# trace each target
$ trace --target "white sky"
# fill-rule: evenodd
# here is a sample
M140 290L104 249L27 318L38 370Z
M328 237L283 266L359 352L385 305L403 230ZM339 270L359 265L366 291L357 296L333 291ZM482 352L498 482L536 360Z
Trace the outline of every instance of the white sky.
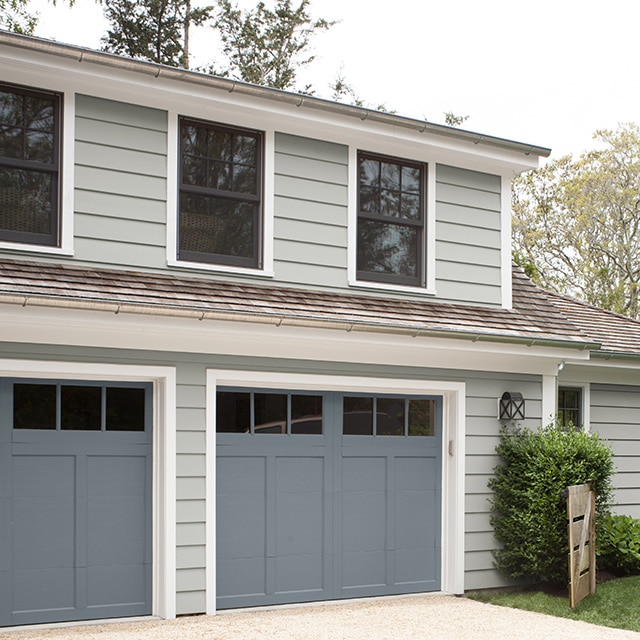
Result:
M330 97L329 86L340 70L366 104L376 105L382 103L399 114L443 123L445 111L471 116L462 127L478 132L552 148L552 158L567 153L578 154L595 146L591 136L597 128L615 128L622 122L640 121L640 2L636 0L484 0L311 0L312 15L341 22L313 41L316 62L299 74L300 86L311 82L322 97ZM46 4L46 0L32 0L32 7L40 11L41 19L35 35L97 49L106 27L100 6L93 0L77 0L72 10L59 0L57 8ZM215 35L207 28L194 38L195 64L204 64L214 59ZM254 6L258 0L239 0L240 7Z

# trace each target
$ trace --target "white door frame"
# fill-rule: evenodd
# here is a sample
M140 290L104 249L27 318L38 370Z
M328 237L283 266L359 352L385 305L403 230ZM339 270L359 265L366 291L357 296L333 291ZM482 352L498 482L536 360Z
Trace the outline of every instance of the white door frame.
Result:
M442 444L442 511L441 524L442 564L441 591L448 593L460 594L464 592L464 506L465 484L464 466L465 452L465 383L459 382L407 379L396 379L287 373L256 372L248 371L207 369L206 398L206 513L207 530L206 542L206 614L216 614L216 430L215 399L217 387L274 388L295 391L331 391L375 394L438 395L443 397Z

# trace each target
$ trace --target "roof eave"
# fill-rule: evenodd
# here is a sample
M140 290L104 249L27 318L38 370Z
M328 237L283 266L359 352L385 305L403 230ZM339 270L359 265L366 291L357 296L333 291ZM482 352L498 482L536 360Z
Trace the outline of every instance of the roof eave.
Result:
M329 100L303 94L285 91L145 61L141 61L81 47L24 35L0 31L0 44L24 49L38 53L44 53L109 67L174 80L187 82L284 103L298 107L312 109L408 129L473 143L475 145L486 145L530 156L548 157L552 151L548 148L514 141L398 115L366 108L334 102Z

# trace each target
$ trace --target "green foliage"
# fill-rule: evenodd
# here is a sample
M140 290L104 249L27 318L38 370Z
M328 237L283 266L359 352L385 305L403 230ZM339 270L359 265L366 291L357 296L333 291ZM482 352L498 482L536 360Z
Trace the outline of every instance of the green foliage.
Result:
M613 464L611 450L597 435L574 429L564 429L556 424L536 431L515 427L505 427L496 450L505 464L496 467L494 476L489 482L489 488L493 490L491 523L494 528L496 538L503 547L493 552L497 568L508 578L552 582L566 582L568 545L567 540L566 500L561 494L567 486L591 482L596 492L597 513L604 512L610 499Z
M538 591L527 590L523 591L504 591L496 592L486 591L469 594L470 598L496 605L537 612L549 615L583 621L592 624L640 632L640 607L629 605L636 602L640 588L640 576L612 580L598 585L596 594L582 600L574 610L570 608L567 595L558 596Z
M102 0L105 16L109 22L110 26L102 40L104 50L136 59L141 59L171 66L188 68L188 44L190 27L200 25L210 18L212 7L192 8L190 0Z
M515 252L525 264L534 264L537 284L562 294L578 297L592 304L635 318L640 318L640 160L640 126L627 123L615 131L602 130L593 135L601 148L582 154L577 160L566 156L516 178L513 184L513 240Z
M273 10L266 7L265 2L259 2L253 10L242 10L228 0L216 0L217 10L214 26L222 42L223 51L227 59L227 66L209 69L213 73L260 85L281 89L295 89L297 70L311 63L315 57L309 53L310 40L317 32L327 30L335 23L322 19L313 20L307 11L311 0L302 0L296 8L290 0L276 0ZM305 87L302 92L309 93L311 87Z
M640 521L626 515L614 515L606 513L600 516L597 523L597 546L598 568L607 570L622 575L640 575Z
M0 29L4 29L15 33L28 34L32 34L37 23L37 16L30 13L27 9L28 0L0 0Z
M454 127L458 127L465 123L469 119L468 115L464 116L460 116L453 113L454 112L448 111L450 112L445 112L445 123L449 126Z

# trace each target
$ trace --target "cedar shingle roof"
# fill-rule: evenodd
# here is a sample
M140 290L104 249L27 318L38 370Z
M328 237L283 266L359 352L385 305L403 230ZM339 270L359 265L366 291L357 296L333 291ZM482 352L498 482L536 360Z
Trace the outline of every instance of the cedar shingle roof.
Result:
M406 333L498 341L554 342L583 348L597 348L591 335L568 320L566 309L559 310L548 295L533 285L520 270L514 269L513 310L437 302L433 300L412 300L299 289L151 273L11 260L2 260L0 264L0 302L54 306L164 315L184 315L201 318L232 319L279 324L312 324L346 329Z
M601 351L611 353L640 354L640 322L625 316L601 309L595 306L550 292L545 292L551 303L573 324L592 340L601 344Z

